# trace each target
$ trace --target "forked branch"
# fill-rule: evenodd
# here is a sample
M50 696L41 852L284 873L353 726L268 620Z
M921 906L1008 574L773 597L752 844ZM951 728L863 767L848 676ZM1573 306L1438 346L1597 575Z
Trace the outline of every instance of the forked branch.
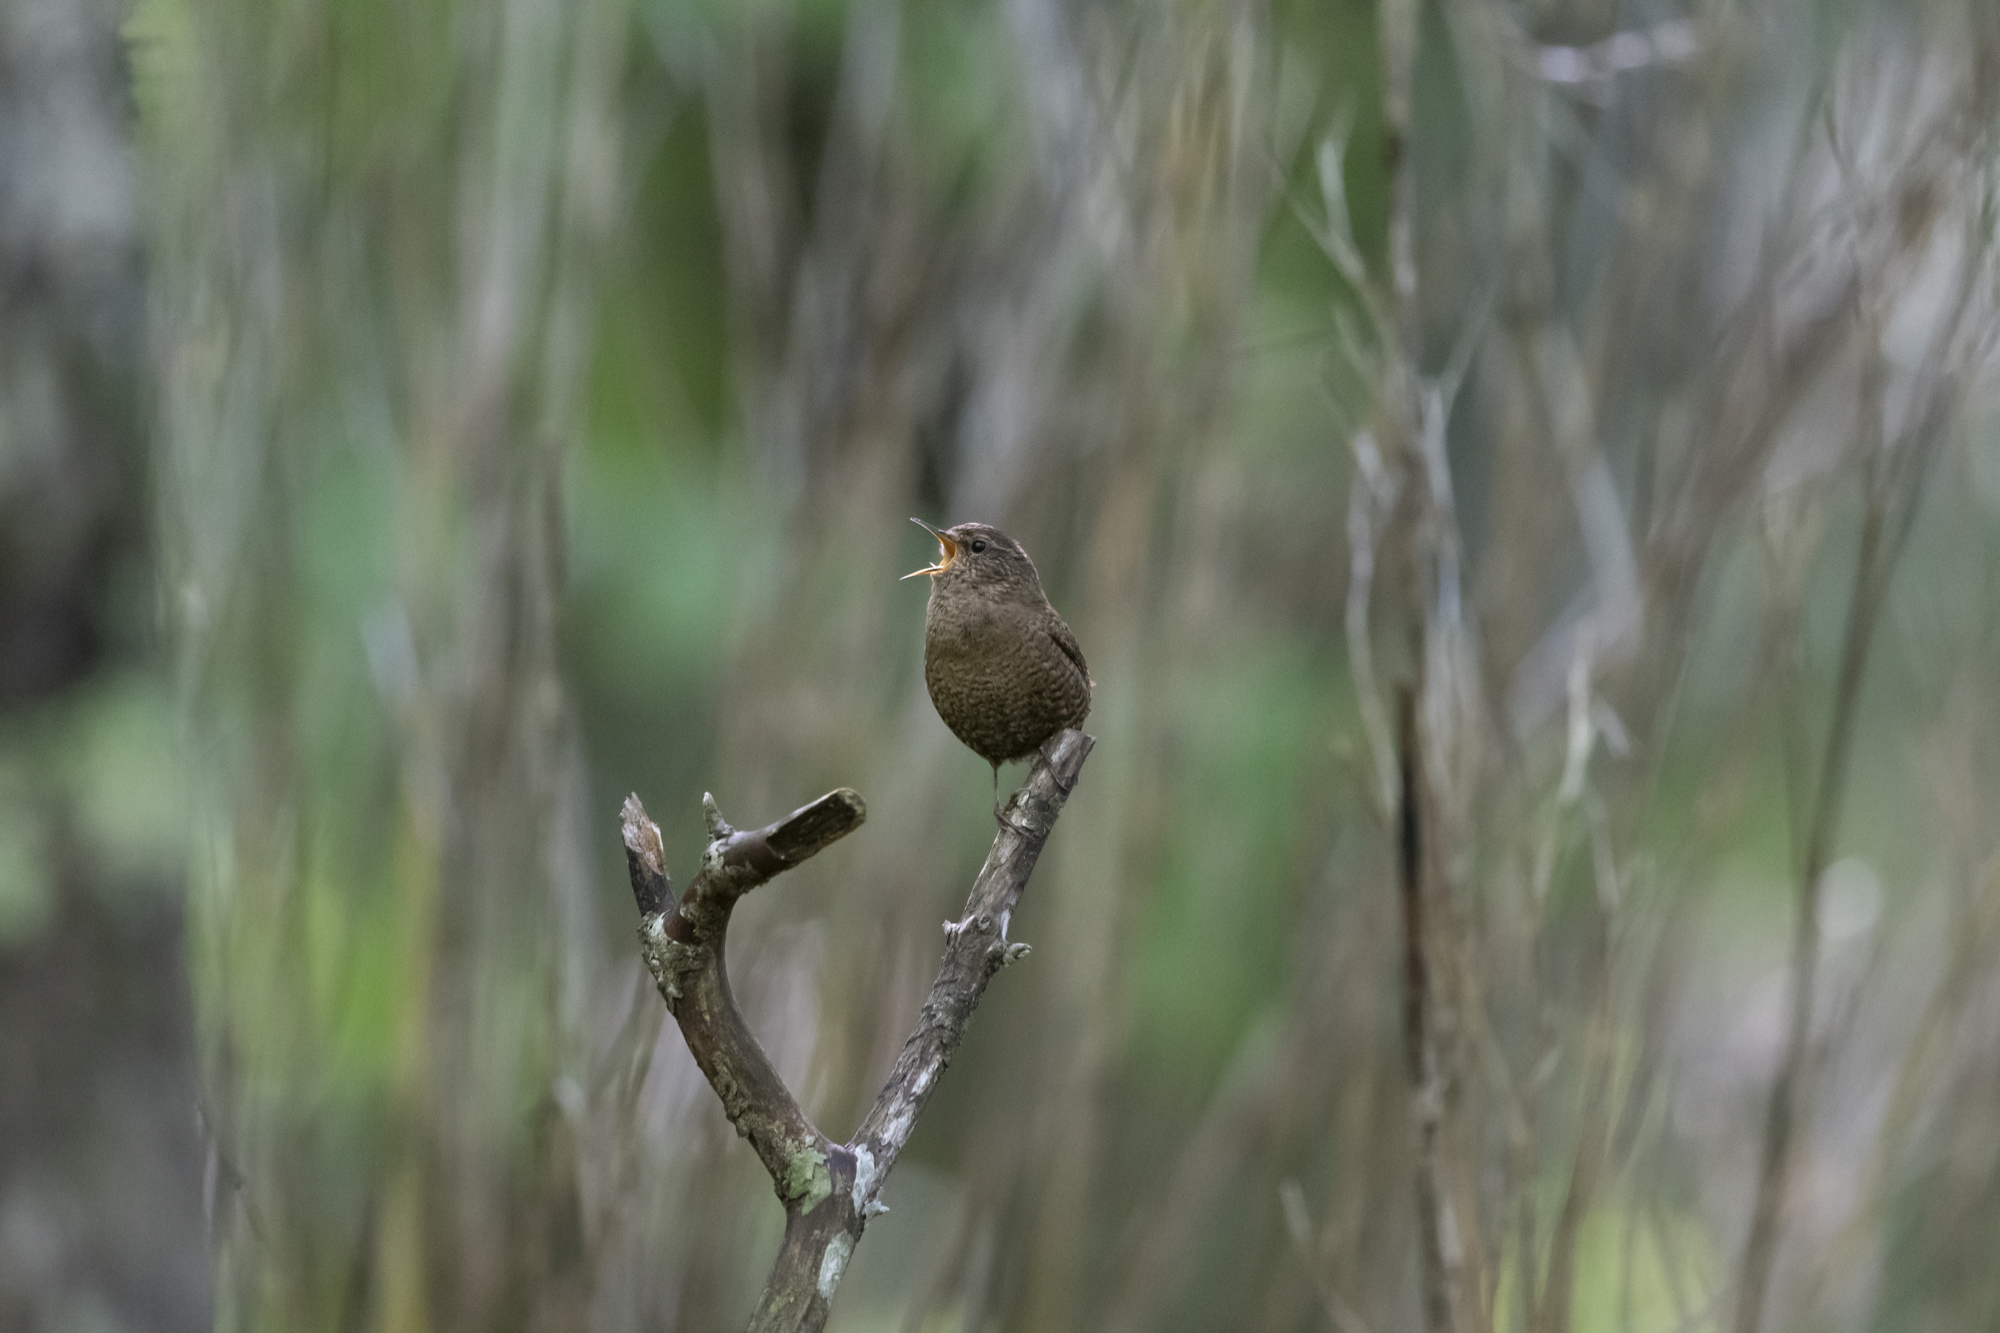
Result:
M622 810L630 882L642 917L639 931L643 956L699 1067L721 1101L726 1115L758 1154L787 1213L783 1244L751 1324L751 1333L821 1329L851 1252L870 1217L884 1210L879 1191L944 1071L989 980L1000 967L1027 954L1027 946L1006 939L1012 912L1092 746L1094 738L1070 729L1049 742L1035 761L1026 785L1009 798L996 839L959 920L945 925L946 945L936 980L886 1084L851 1143L834 1144L814 1125L775 1070L740 1013L728 984L723 950L731 911L741 896L846 835L863 822L866 810L855 791L839 788L766 828L747 833L729 827L710 796L703 798L709 837L700 872L677 900L667 872L660 833L633 795Z

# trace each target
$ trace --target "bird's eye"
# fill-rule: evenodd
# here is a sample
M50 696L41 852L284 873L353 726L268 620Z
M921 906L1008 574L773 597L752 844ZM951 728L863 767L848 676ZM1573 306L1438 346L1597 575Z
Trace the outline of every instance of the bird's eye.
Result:
M987 544L985 540L976 540L971 543L971 550L975 553L983 553L987 548Z

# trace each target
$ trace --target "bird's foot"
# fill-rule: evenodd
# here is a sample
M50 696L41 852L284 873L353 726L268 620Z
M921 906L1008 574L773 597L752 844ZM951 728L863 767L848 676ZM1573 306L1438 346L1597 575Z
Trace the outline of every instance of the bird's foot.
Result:
M1024 835L1031 835L1036 831L1026 823L1009 817L1014 805L1014 796L1010 796L1007 801L995 806L993 813L1000 830L1011 831Z
M993 947L993 954L999 966L1006 966L1020 961L1028 956L1032 947L1024 941L1010 944L996 943Z

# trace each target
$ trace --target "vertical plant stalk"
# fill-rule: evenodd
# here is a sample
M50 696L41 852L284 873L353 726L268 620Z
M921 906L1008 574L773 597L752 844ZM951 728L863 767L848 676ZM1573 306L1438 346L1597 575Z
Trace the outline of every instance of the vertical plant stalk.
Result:
M1888 305L1886 298L1868 299L1858 260L1849 291L1869 360L1861 377L1858 408L1865 451L1864 504L1854 578L1825 746L1798 861L1784 1046L1767 1105L1756 1190L1738 1274L1734 1333L1758 1333L1764 1315L1789 1189L1805 1072L1813 1063L1812 1021L1818 984L1820 884L1838 834L1861 689L1874 632L1899 557L1912 528L1931 460L1952 410L1953 386L1971 367L1988 363L1992 344L1968 322L1977 308L1974 297L1991 291L1978 256L1989 253L1992 219L1990 196L1984 194L1963 239L1967 266L1954 304L1939 318L1921 362L1934 368L1913 397L1928 400L1898 439L1886 440L1883 425L1888 363L1883 347ZM1830 102L1821 121L1836 169L1849 198L1865 198ZM1967 147L1966 162L1989 161L1989 134L1983 130ZM1989 124L1990 111L1969 117L1968 124ZM1900 234L1893 243L1900 252L1913 237ZM1991 83L1974 76L1974 88Z
M709 835L700 873L677 900L667 873L661 836L634 795L621 812L630 881L642 918L639 930L643 958L699 1066L738 1132L748 1138L787 1213L783 1243L749 1327L750 1333L809 1333L824 1327L834 1292L869 1218L885 1211L878 1194L953 1054L990 978L1003 966L1027 955L1028 945L1007 942L1008 921L1095 740L1077 730L1062 731L1035 760L1028 783L1008 800L998 834L958 921L946 924L946 949L931 991L880 1095L850 1143L835 1144L812 1122L772 1065L736 1005L726 974L724 951L730 914L741 896L847 835L864 822L866 809L855 791L839 788L764 829L743 833L726 824L711 796L703 799Z
M1885 504L1876 486L1869 486L1828 734L1795 887L1795 916L1789 971L1785 1043L1767 1105L1752 1216L1743 1251L1733 1328L1739 1333L1758 1333L1767 1297L1789 1183L1803 1074L1810 1062L1812 1012L1815 1004L1819 947L1820 882L1838 832L1847 769L1869 649L1900 541L1884 544Z
M1415 180L1409 161L1415 56L1418 30L1418 7L1414 0L1380 0L1378 18L1382 60L1386 171L1389 180L1388 259L1396 334L1406 370L1413 373L1418 363L1418 275L1415 245Z
M1415 691L1405 688L1399 696L1400 789L1398 819L1398 860L1404 982L1403 1011L1404 1056L1412 1106L1415 1198L1419 1233L1419 1271L1425 1328L1434 1333L1453 1328L1451 1293L1446 1271L1446 1256L1450 1247L1439 1187L1438 1140L1443 1098L1431 1028L1431 990L1425 921L1423 777Z
M1539 1287L1539 1307L1531 1326L1543 1333L1569 1333L1575 1302L1576 1275L1582 1228L1592 1208L1600 1176L1604 1169L1612 1119L1615 1016L1613 1012L1612 912L1617 892L1607 829L1599 817L1591 816L1599 877L1598 892L1589 927L1591 965L1594 973L1590 1011L1585 1021L1576 1138L1564 1198L1551 1231L1546 1275ZM1533 1292L1526 1295L1530 1308L1536 1308Z

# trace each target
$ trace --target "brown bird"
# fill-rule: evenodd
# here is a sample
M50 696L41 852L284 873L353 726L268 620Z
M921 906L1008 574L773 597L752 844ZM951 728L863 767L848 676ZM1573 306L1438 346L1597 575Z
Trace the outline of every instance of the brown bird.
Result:
M932 576L925 635L925 680L936 710L954 735L993 767L997 817L997 776L1000 763L1028 758L1060 731L1081 726L1089 712L1093 684L1075 637L1047 598L1033 562L1017 542L991 526L970 522L942 531L913 519L940 542L938 562L903 577Z

